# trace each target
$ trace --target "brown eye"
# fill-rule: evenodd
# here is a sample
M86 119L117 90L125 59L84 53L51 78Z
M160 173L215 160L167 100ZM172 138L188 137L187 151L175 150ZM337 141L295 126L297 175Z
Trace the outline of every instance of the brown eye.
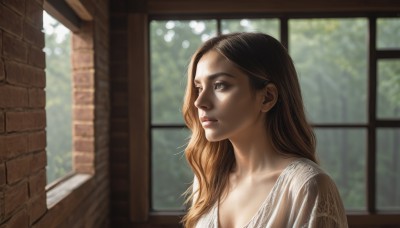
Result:
M217 90L223 90L227 88L227 85L225 83L221 82L217 82L215 83L214 84L214 89Z
M199 86L195 86L195 90L197 94L200 94L202 92L203 88Z

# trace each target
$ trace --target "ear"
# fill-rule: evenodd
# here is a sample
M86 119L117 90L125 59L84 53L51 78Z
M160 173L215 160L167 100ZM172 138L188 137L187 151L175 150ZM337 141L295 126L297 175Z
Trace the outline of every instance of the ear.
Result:
M269 83L264 87L263 91L264 99L262 103L261 109L261 113L262 112L266 113L267 112L273 108L277 102L278 98L278 90L275 84L273 83Z

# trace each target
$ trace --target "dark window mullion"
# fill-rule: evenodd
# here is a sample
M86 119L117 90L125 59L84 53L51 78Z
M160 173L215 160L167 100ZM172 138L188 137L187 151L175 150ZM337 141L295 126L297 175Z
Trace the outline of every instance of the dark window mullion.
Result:
M288 18L286 17L281 17L280 20L280 39L282 44L288 49L289 49L289 39L288 22Z
M376 58L379 59L396 59L400 58L400 50L390 49L386 49L388 50L377 50L376 53Z
M218 18L217 21L217 35L221 35L222 33L222 22L220 18Z
M369 57L368 80L368 99L369 103L368 110L368 120L369 126L368 130L367 161L367 211L372 214L376 213L376 115L377 83L377 68L376 45L376 17L370 17L369 20Z
M186 125L182 124L153 124L150 126L152 129L157 128L165 129L172 128L170 129L183 128L187 128Z
M383 128L399 128L400 126L400 120L390 120L384 119L386 120L376 120L376 127Z
M311 124L313 128L343 128L365 128L369 126L366 124Z

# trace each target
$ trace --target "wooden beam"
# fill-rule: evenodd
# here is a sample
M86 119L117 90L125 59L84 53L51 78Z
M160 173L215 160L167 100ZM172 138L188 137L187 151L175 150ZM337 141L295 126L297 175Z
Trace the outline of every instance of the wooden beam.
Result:
M75 12L82 20L89 21L93 20L93 12L90 12L89 10L82 1L83 0L65 0L66 2Z
M61 23L66 27L73 32L77 32L79 30L81 22L80 18L76 15L74 11L66 4L64 0L45 0L43 4L43 7L45 11Z
M235 0L153 0L149 0L147 5L149 14L187 14L218 13L265 13L314 12L312 13L321 12L400 12L400 1L392 0L366 1L364 0L340 0L332 1L310 0L298 0L294 1L290 0L270 0L266 1L258 0L251 1Z
M130 175L130 218L132 222L144 222L148 220L150 207L150 195L149 180L151 179L149 166L150 160L149 135L149 101L148 44L148 24L147 15L143 13L134 13L129 15L128 22L128 82L129 122L129 151L130 161L129 159Z

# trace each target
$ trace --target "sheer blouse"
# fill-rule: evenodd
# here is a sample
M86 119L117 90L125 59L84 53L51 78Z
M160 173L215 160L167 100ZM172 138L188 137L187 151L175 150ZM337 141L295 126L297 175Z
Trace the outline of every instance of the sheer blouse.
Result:
M284 169L278 178L271 191L256 213L251 219L243 228L286 227L322 227L326 228L333 227L348 227L345 211L338 191L336 185L328 175L316 164L308 159L301 158L295 160ZM218 228L218 203L215 204L207 214L204 214L197 223L196 228ZM198 188L198 184L195 179L194 189Z

